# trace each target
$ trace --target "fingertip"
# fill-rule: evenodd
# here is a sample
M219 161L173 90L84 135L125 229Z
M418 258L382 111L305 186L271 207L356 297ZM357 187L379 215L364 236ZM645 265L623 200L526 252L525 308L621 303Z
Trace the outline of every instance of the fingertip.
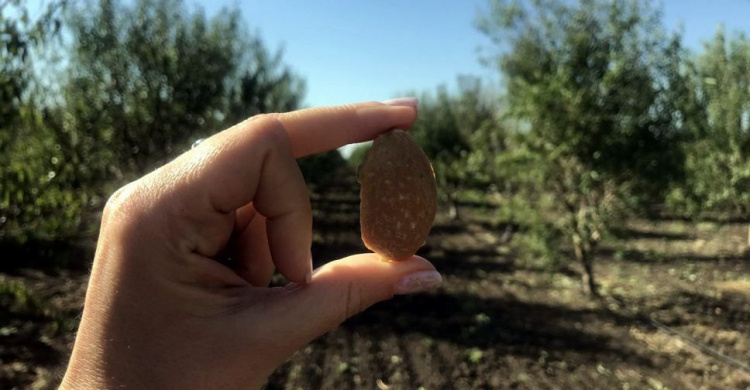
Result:
M394 295L403 295L423 292L435 289L442 285L443 279L440 273L435 270L428 270L409 273L401 278L394 288Z
M268 240L272 258L276 268L283 277L292 282L300 284L307 284L308 274L312 275L311 268L311 262L310 249L312 241L312 216L308 218L287 218L270 221L267 225Z
M407 275L418 272L437 271L433 264L421 256L413 256L409 260L398 261L388 260L375 253L364 253L350 256L327 264L317 270L313 274L312 283L336 280L343 280L352 281L361 285L367 284L373 287L378 287L390 291Z
M285 260L280 260L278 256L274 258L274 262L279 273L287 280L296 284L303 285L307 285L311 283L313 278L313 273L305 263L308 261L303 260L294 260L304 258L297 256L294 258L287 256ZM290 261L286 261L287 258Z
M417 111L416 107L410 106L394 106L381 104L376 106L367 106L359 107L356 112L364 128L369 129L375 129L378 133L373 134L367 139L354 139L353 142L363 142L376 136L381 132L392 128L407 129L411 127L415 121L417 116Z
M417 107L419 102L419 98L412 96L407 97L401 97L387 100L382 102L383 104L391 106L402 106Z

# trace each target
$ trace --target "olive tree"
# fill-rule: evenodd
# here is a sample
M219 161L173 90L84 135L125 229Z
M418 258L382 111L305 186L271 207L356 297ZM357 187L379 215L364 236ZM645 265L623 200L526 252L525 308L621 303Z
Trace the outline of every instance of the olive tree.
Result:
M35 79L35 54L59 31L61 24L61 11L65 4L64 0L48 2L39 16L33 17L26 3L18 0L0 1L0 240L25 241L31 235L43 236L56 231L65 230L76 223L76 218L68 211L77 210L81 202L58 178L59 151L43 123L41 109L43 93Z
M693 64L692 83L698 97L698 103L703 111L685 119L692 123L689 141L685 143L687 183L682 189L680 198L694 211L707 210L727 211L750 214L750 40L743 34L730 37L720 28L713 39L705 43L705 50L696 57Z
M459 77L456 92L451 92L445 87L439 87L435 94L424 93L420 99L419 116L410 132L429 158L434 168L440 196L448 208L449 216L454 219L460 219L458 204L461 192L475 186L483 173L476 165L471 165L472 141L478 133L490 131L497 122L495 107L485 91L480 80L473 77Z
M81 165L91 167L84 174L94 177L130 178L141 174L186 148L198 137L203 137L254 114L298 108L303 92L302 82L282 61L281 52L271 53L259 39L248 32L238 10L223 10L209 19L201 10L191 10L180 0L138 0L131 4L112 0L101 0L71 8L69 15L71 32L74 38L70 64L63 88L66 114L59 124L63 132L74 138Z
M681 79L679 68L683 54L679 36L668 36L660 24L659 12L643 1L614 1L582 0L573 2L552 0L516 1L494 0L478 20L478 26L497 46L497 55L491 60L502 73L507 90L508 113L523 141L524 161L529 161L525 183L540 200L536 212L551 220L553 225L570 244L575 257L582 268L584 286L591 295L599 295L594 270L597 248L610 227L631 203L658 196L672 177L679 177L678 123L669 89Z

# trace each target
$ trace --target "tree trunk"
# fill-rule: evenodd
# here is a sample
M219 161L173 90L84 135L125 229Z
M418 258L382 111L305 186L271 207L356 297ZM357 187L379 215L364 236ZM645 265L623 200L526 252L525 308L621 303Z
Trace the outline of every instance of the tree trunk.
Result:
M599 298L600 296L597 285L596 285L594 276L593 265L592 261L588 261L584 263L584 267L585 271L582 275L582 281L586 290L585 290L588 295L593 298Z
M584 243L580 242L580 238L574 241L574 249L576 257L580 262L584 271L582 274L582 283L584 290L590 298L600 298L594 275L592 254L590 250Z
M456 221L460 220L460 216L457 202L456 202L452 200L450 201L449 202L449 214L450 218L454 221Z
M448 213L449 211L449 216L453 221L457 221L461 219L460 217L459 210L458 201L447 191L445 191L446 196L448 203L449 208Z
M514 231L513 224L511 223L507 223L509 224L506 224L505 228L501 236L500 241L501 243L505 244L510 242L513 236Z

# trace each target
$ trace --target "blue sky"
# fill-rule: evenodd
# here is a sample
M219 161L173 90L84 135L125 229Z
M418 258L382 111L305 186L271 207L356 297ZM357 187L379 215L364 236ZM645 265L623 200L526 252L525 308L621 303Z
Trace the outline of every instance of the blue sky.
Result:
M478 64L476 48L484 38L471 27L477 7L470 1L424 1L420 0L398 1L302 1L280 0L276 1L245 1L238 4L252 30L258 30L270 48L284 46L286 62L307 80L307 104L312 106L344 103L363 100L382 100L413 90L433 89L440 83L453 82L457 74L491 74ZM203 1L199 3L210 14L224 5L234 5L232 1Z
M487 48L489 43L472 25L478 11L486 2L478 0L385 0L373 1L335 0L314 1L292 0L261 1L201 0L194 2L211 15L224 6L238 5L252 32L259 32L270 49L284 46L285 61L307 80L306 105L312 106L336 104L367 100L383 100L412 91L434 90L439 84L454 85L458 74L470 74L484 77L493 82L499 80L498 73L479 65L480 48ZM670 29L683 28L685 43L694 50L700 50L702 41L712 37L718 24L724 24L728 31L741 30L750 33L750 0L666 0L664 4L664 23Z

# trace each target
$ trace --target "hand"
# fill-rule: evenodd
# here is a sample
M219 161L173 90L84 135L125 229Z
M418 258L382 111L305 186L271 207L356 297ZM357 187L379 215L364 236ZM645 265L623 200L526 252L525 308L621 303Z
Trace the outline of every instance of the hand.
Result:
M313 274L310 250L312 239L312 212L307 190L295 159L372 138L393 127L408 128L416 118L416 101L405 100L388 103L368 103L256 116L210 138L168 164L117 191L107 203L77 339L62 388L150 388L250 388L262 386L269 374L301 347L376 302L391 298L395 294L415 292L440 285L441 277L429 262L417 256L405 262L384 262L376 254L359 254L325 264ZM291 283L285 287L267 288L275 268ZM229 251L232 255L232 268L216 261Z

